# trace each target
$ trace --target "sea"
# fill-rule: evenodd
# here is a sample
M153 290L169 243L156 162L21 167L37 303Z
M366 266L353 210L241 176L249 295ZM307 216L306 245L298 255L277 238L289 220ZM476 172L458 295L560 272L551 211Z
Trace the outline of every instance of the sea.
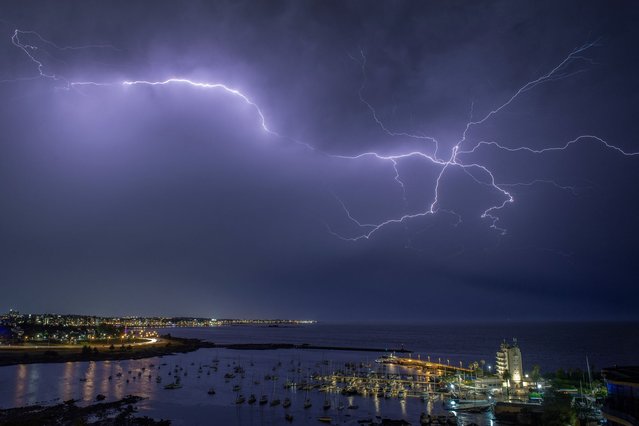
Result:
M137 405L138 415L170 420L175 425L282 425L287 424L318 425L318 417L331 417L331 424L356 425L364 419L403 419L418 426L420 413L436 415L446 414L441 401L423 401L419 398L383 398L339 395L316 391L308 392L282 386L288 380L299 380L301 376L326 372L351 362L376 367L374 360L385 352L321 350L312 349L240 350L206 348L190 353L136 360L17 365L0 368L0 409L37 404L54 404L70 399L79 400L78 404L91 404L98 393L105 395L108 402L132 394L147 398ZM503 323L407 324L342 324L322 323L294 326L227 326L204 328L174 328L157 330L162 334L203 339L221 344L236 343L286 343L380 349L404 348L413 351L410 356L455 365L485 361L484 366L493 368L496 352L503 341L510 343L515 339L521 350L525 370L530 371L533 365L539 365L543 373L564 369L586 369L586 358L593 369L619 365L639 365L639 323ZM235 403L239 394L291 400L291 407ZM456 420L459 425L498 425L491 413L478 415L458 414ZM238 365L245 370L244 377L223 378ZM180 376L181 388L168 390L163 387L174 380L176 373ZM388 374L414 374L401 367L389 367ZM332 407L324 411L322 404L328 398ZM304 409L304 400L311 399L312 406ZM339 404L358 408L338 410ZM278 380L264 380L267 375L278 376ZM217 359L218 371L211 369ZM241 390L232 391L237 384ZM215 395L207 393L212 387Z

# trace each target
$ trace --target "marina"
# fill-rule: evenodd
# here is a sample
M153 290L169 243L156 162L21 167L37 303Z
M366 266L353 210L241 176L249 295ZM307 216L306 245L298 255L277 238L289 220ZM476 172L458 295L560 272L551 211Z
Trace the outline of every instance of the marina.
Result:
M0 368L0 382L8 385L0 387L0 409L38 405L53 405L72 400L81 408L98 402L113 403L131 394L144 398L136 404L136 415L157 419L171 419L171 424L184 425L208 424L203 420L213 416L228 425L340 424L415 425L424 424L499 425L524 413L541 416L541 396L521 387L503 388L501 379L489 374L490 364L483 365L484 377L479 377L468 355L459 356L459 352L427 354L419 339L406 339L398 327L348 327L315 325L308 328L219 327L212 329L172 329L172 333L191 338L207 337L220 343L189 352L138 359L22 364ZM285 349L290 341L310 341L322 346L342 346L346 342L364 348L374 341L385 341L382 330L397 339L392 346L401 347L400 337L404 343L410 340L413 353L373 352L367 351L311 349L301 344ZM255 342L254 349L230 349L240 340ZM498 352L497 361L508 358L508 352ZM489 355L497 348L490 346L482 350ZM284 344L266 344L267 338ZM433 332L430 328L422 328L422 333ZM512 347L501 345L507 351ZM263 349L272 346L280 349Z
M99 393L109 402L131 394L146 398L138 403L140 413L157 419L172 418L175 424L199 424L195 417L210 410L223 414L230 424L315 424L319 422L335 424L382 424L383 420L403 420L412 424L454 420L455 424L490 424L493 420L491 413L476 414L451 412L444 407L445 393L437 392L435 383L403 366L355 360L364 359L365 353L331 352L331 360L324 351L236 351L225 349L203 349L191 353L140 360L88 362L60 364L37 364L6 367L0 370L0 380L13 386L0 390L0 400L3 407L10 403L15 406L74 399L80 404L91 404ZM189 406L176 420L172 408L176 404ZM40 386L42 381L56 383L56 386Z

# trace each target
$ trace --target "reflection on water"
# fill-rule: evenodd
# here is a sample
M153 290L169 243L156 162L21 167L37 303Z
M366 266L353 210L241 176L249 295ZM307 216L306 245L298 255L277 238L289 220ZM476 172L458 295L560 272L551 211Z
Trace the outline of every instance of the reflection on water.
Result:
M358 419L376 417L403 418L416 425L421 412L435 415L443 412L441 400L424 402L417 398L407 398L404 403L397 399L355 396L347 398L333 393L331 409L325 412L322 407L326 394L311 390L308 395L313 407L305 409L306 392L283 389L283 383L287 378L286 364L292 361L302 369L304 377L290 378L297 381L307 378L312 372L328 368L324 362L337 367L347 362L373 363L376 353L309 350L240 351L204 349L193 353L140 360L23 365L0 368L0 408L75 399L88 403L93 402L98 393L105 395L108 401L122 398L129 394L147 397L139 406L142 415L171 419L175 425L209 424L212 418L219 424L261 426L285 424L284 413L288 411L295 417L294 424L317 425L317 416L330 415L336 422L355 425ZM588 326L567 324L533 325L504 324L492 325L338 325L320 324L312 327L220 327L201 329L172 329L165 332L220 342L276 342L368 347L398 347L403 344L417 351L414 356L454 362L490 359L504 337L517 336L522 349L525 368L538 363L545 372L559 368L581 366L587 354L591 362L601 366L629 363L636 358L636 348L629 343L639 340L639 328L634 324L592 324ZM287 411L281 406L233 404L239 392L247 398L251 394L291 399L292 405ZM480 416L458 416L458 424L494 425L490 415ZM231 369L235 362L246 366L246 376L225 381L223 375ZM176 366L183 369L179 371L183 388L165 391L164 385L173 381ZM265 373L274 374L273 369L280 361L285 367L278 382L264 381ZM213 358L220 358L219 371L213 372L209 367ZM386 371L390 374L402 373L401 367L390 365ZM358 405L358 409L337 409L340 403ZM206 393L213 386L217 393L213 396ZM234 385L241 385L240 392L231 391Z
M13 387L0 386L0 407L19 406L47 401L75 399L87 404L94 402L98 393L106 396L106 401L118 400L131 393L148 398L139 404L140 415L171 419L175 425L209 424L210 418L215 418L220 424L237 425L287 425L284 417L287 412L294 416L294 424L316 425L318 416L329 416L341 424L357 425L357 420L378 416L398 419L403 418L417 425L420 413L439 414L444 413L441 401L425 402L413 396L405 399L355 396L284 388L286 380L298 382L305 380L314 372L326 373L342 366L347 362L356 362L372 358L370 353L319 351L308 350L240 351L203 349L193 353L139 360L30 365L23 365L0 368L0 383L14 383ZM245 403L238 405L234 403L240 393L247 398L254 393L257 399L266 394L269 400L290 398L291 407L275 406ZM490 415L459 418L459 424L476 423L480 425L491 425ZM245 374L225 379L224 375L240 365L245 369ZM177 374L183 388L165 391L164 386L174 381ZM408 373L402 367L388 366L388 374ZM326 398L331 402L331 409L323 410L322 405ZM304 402L307 397L313 402L311 408L304 408ZM213 358L220 358L217 371L213 367ZM267 375L278 376L278 380L265 380ZM212 386L216 391L215 396L206 393ZM370 361L373 370L379 366ZM233 391L233 386L239 386L239 391Z
M65 373L62 379L62 383L64 387L62 395L62 400L67 400L72 399L73 395L74 386L75 380L75 374L77 363L67 362L65 365Z
M37 397L40 384L40 365L20 365L16 367L14 394L13 400L15 406L28 405L38 402Z
M108 377L111 373L111 361L106 361L98 364L100 368L101 378L98 382L100 386L100 394L104 394L108 393L109 385ZM102 380L106 376L108 380Z
M20 365L17 367L16 384L15 389L14 406L24 405L23 399L25 391L25 384L27 375L28 365Z
M89 362L88 367L84 376L80 380L85 381L84 386L82 386L83 400L90 400L94 394L93 388L95 387L93 382L95 378L95 362Z
M34 365L33 367L28 369L27 392L28 397L27 404L34 404L39 381L39 375L40 365Z

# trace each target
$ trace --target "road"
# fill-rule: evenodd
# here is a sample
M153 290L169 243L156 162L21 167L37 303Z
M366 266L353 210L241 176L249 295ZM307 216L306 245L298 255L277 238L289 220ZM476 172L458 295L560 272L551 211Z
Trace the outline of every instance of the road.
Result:
M0 350L32 350L45 349L49 350L60 349L81 349L84 345L84 344L88 344L92 347L103 348L109 348L112 344L99 344L93 345L89 343L91 342L87 342L83 344L44 345L0 345ZM158 343L159 339L157 338L145 338L143 342L139 342L127 344L133 346L140 346L153 344Z

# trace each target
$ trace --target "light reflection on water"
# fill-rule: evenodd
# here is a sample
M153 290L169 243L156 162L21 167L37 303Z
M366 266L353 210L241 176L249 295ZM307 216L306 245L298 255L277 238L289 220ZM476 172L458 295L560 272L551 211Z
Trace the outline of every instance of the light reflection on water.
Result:
M320 351L310 350L242 351L203 349L192 353L138 360L23 365L0 368L0 383L13 383L13 386L0 386L0 407L19 406L38 403L77 399L86 404L93 402L98 393L105 395L108 402L131 394L149 398L139 404L140 415L171 419L175 425L189 425L208 424L213 417L221 424L236 425L285 425L284 414L289 411L294 417L294 424L316 425L318 416L328 415L341 424L357 425L357 420L379 416L405 419L416 425L421 412L436 414L444 413L441 402L422 402L417 397L404 400L330 394L326 395L315 390L307 394L313 405L308 409L303 408L306 392L293 389L285 390L283 385L287 378L296 381L306 379L310 371L327 373L335 368L342 368L345 362L358 362L368 359L373 368L377 368L370 353ZM247 397L253 393L258 399L264 393L271 399L275 396L282 400L288 396L293 404L288 410L281 406L233 404L238 393ZM223 376L239 363L247 370L244 379L238 376L226 383ZM177 365L183 369L179 373L183 388L165 391L164 386L174 380L174 370ZM490 425L490 416L483 415L461 419L460 424L476 423L480 425ZM216 373L209 369L213 358L220 358L219 369ZM277 382L264 380L264 374L277 374L280 378ZM387 373L409 373L400 367L390 366ZM332 405L326 412L321 408L325 398L329 398ZM337 409L340 402L345 407L357 405L358 409ZM212 386L217 394L211 397L206 391ZM243 389L237 393L231 390L236 383ZM158 375L162 378L162 383L155 383ZM273 372L279 361L282 365Z
M213 418L219 424L260 426L284 424L284 408L244 404L238 407L234 403L236 395L231 389L239 379L225 383L223 376L236 361L247 367L246 377L241 384L246 397L252 393L291 398L292 406L288 411L295 416L294 424L316 425L318 416L325 414L321 407L325 395L316 391L308 393L313 405L310 409L303 409L305 392L285 391L282 387L287 372L280 373L280 380L273 389L273 382L265 382L262 376L281 360L285 369L289 361L299 362L306 378L309 372L329 368L317 367L316 363L327 360L338 366L347 361L372 363L378 353L304 350L239 351L204 349L193 353L142 360L23 365L0 368L0 404L2 408L75 399L88 403L94 400L97 393L105 394L107 401L121 399L129 393L149 398L138 405L142 415L171 419L175 425L209 424ZM416 351L415 356L454 362L486 359L489 365L502 338L517 336L522 349L525 369L538 363L546 373L561 367L583 367L585 356L589 356L591 364L601 366L632 363L636 358L636 342L639 338L639 327L635 324L606 323L596 324L500 324L445 325L346 325L320 324L308 327L219 327L199 329L172 329L163 331L178 335L228 343L265 342L306 343L322 345L371 347L398 347L403 344ZM358 419L376 417L403 418L416 425L421 412L435 414L442 413L442 401L423 402L416 398L409 398L403 403L396 399L352 397L341 399L346 406L351 402L359 406L357 410L336 410L341 396L332 394L332 408L326 413L340 423L356 425ZM174 378L167 373L177 364L188 370L188 377L181 376L184 387L176 390L164 390L164 385ZM214 357L220 357L220 371L197 378L197 366L210 364ZM461 424L494 425L489 416L459 418ZM398 367L390 366L387 371L391 374L402 372ZM214 397L206 394L211 385L218 391ZM155 364L151 381L148 377L150 364ZM155 380L159 373L163 379L160 385ZM144 366L145 371L139 379L137 375ZM254 378L260 379L260 385L253 384ZM255 367L248 368L252 360Z
M25 391L25 384L27 375L28 367L25 365L18 365L17 370L15 392L14 406L24 405L24 401L22 399L24 395Z

